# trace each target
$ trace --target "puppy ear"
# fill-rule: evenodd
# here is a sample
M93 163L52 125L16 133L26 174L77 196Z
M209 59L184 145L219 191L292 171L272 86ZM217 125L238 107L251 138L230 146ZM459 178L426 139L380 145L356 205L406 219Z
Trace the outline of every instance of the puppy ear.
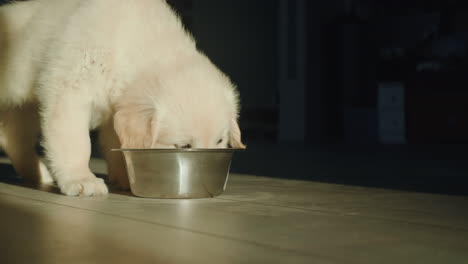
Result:
M232 118L231 122L231 126L229 134L229 145L233 148L240 148L245 149L246 147L241 141L241 132L238 124L236 120Z
M157 137L157 125L156 110L146 105L132 104L134 105L128 105L116 111L114 118L114 128L120 140L121 146L123 148L150 148L155 144Z

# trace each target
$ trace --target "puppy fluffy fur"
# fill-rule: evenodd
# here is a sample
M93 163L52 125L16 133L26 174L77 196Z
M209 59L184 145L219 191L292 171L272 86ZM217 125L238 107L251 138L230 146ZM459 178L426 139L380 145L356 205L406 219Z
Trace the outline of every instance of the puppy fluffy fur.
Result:
M194 41L184 29L179 19L164 0L35 0L26 2L19 2L0 7L0 142L19 174L30 181L50 181L49 171L65 195L98 195L107 193L107 186L91 172L88 165L91 151L89 133L91 129L99 129L99 138L108 166L111 179L123 188L128 188L128 181L121 154L109 152L110 148L169 148L189 146L196 148L242 147L240 131L237 124L238 108L238 95L230 80L212 64L208 58L197 50ZM34 150L34 145L41 132L49 169L42 164Z

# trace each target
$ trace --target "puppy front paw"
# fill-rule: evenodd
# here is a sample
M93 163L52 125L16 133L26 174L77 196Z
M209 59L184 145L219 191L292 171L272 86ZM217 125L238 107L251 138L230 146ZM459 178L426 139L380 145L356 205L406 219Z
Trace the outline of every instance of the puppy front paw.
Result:
M96 178L93 174L92 177L89 177L77 180L72 180L61 183L58 184L62 193L69 196L97 196L104 195L108 193L108 189L102 178Z
M41 161L39 161L39 165L40 179L40 183L46 184L53 183L54 181L54 180L45 164Z

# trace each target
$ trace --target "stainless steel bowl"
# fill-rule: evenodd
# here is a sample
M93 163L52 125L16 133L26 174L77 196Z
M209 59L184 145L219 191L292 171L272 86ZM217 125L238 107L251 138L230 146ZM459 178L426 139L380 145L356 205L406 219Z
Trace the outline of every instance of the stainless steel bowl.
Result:
M119 151L123 153L125 159L131 190L135 196L151 198L204 198L213 197L221 194L225 190L228 178L233 153L241 149L115 149L112 151Z

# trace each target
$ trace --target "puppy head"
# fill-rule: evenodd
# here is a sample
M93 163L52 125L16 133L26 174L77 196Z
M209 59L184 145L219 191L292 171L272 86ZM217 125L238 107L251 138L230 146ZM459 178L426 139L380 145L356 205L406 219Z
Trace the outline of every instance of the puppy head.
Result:
M120 97L114 117L114 126L123 148L225 148L229 147L238 148L245 148L241 140L241 133L237 122L238 112L238 96L236 90L227 77L212 66L205 68L198 66L197 70L180 70L176 73L170 72L164 74L164 78L158 78L144 77L142 81L135 82L135 86L129 88L125 94Z
M153 104L149 101L142 97L134 95L136 96L123 96L118 105L114 117L114 128L119 138L122 148L150 148L154 146L158 136L159 127L156 112Z
M176 103L169 100L159 105L160 113L158 117L159 123L158 135L155 143L155 147L160 148L225 148L229 147L238 148L245 148L241 141L241 133L236 118L227 107L216 100L199 102L188 100L178 100Z

